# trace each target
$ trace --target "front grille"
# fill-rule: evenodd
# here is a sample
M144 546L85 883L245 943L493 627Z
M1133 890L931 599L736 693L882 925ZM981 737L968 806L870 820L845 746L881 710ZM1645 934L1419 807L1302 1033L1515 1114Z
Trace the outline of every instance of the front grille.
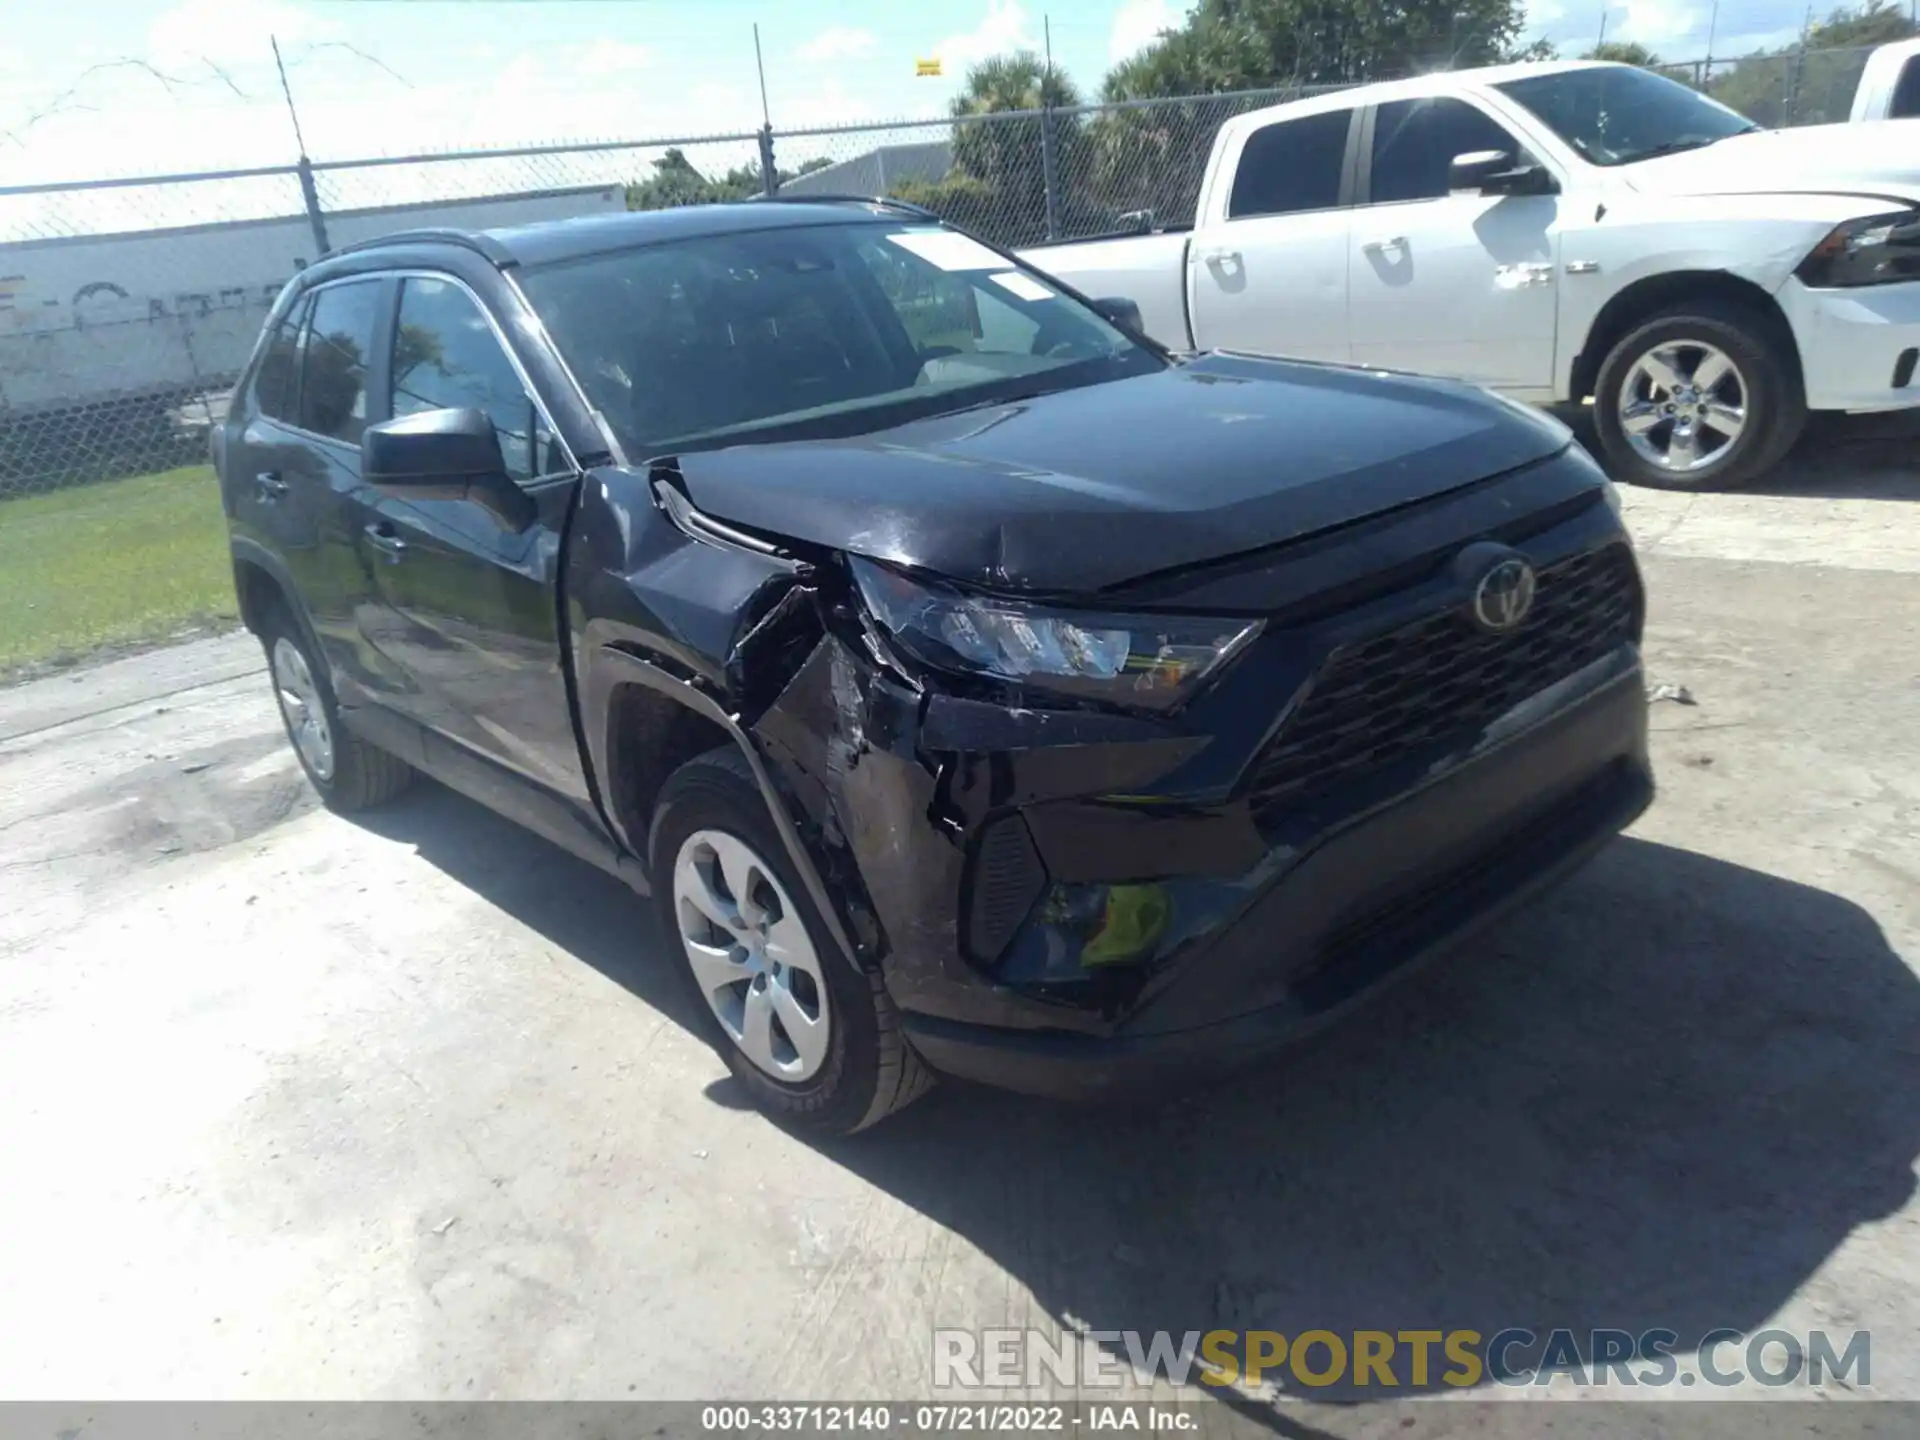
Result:
M1458 606L1334 652L1323 664L1297 714L1284 726L1257 763L1250 795L1262 816L1334 790L1408 757L1469 740L1515 705L1619 647L1633 637L1639 600L1636 572L1626 547L1611 544L1540 571L1534 608L1518 631L1493 635L1477 627Z

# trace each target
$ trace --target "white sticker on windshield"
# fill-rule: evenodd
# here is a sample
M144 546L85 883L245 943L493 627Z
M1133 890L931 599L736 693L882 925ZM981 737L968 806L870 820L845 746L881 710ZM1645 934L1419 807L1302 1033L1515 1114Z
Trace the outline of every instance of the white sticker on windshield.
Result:
M964 235L946 231L928 230L890 234L886 239L943 270L960 271L1001 268L1005 263L1004 259L985 246Z
M989 277L992 281L1017 297L1029 301L1040 301L1055 298L1057 293L1031 277L1019 272L1004 272Z

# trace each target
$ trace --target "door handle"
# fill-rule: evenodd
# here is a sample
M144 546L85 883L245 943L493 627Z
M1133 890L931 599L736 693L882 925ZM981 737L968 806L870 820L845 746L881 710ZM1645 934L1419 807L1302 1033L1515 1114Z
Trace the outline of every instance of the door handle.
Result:
M277 471L259 472L253 479L258 498L264 503L273 503L284 497L290 488Z
M1200 257L1203 263L1210 265L1227 264L1238 267L1243 263L1240 251L1228 249L1211 249L1202 252Z
M1395 236L1382 239L1371 240L1363 243L1362 248L1365 253L1381 253L1389 249L1398 249L1403 250L1408 248L1408 239L1404 236Z
M406 553L407 545L386 521L368 524L363 532L371 545L387 557L389 563L398 563Z

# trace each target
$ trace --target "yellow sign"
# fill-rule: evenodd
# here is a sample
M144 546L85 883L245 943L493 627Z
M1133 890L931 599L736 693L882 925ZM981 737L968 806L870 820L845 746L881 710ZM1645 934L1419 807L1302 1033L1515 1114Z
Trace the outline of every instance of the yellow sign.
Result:
M941 60L936 59L917 59L916 64L916 76L940 76L942 72Z

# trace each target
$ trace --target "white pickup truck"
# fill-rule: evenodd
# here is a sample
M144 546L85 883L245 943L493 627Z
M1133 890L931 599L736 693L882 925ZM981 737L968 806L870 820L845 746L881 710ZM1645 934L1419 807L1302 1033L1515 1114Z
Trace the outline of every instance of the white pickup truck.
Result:
M1673 489L1724 488L1750 481L1774 466L1803 430L1808 411L1869 412L1920 406L1920 119L1767 131L1682 84L1631 66L1552 61L1444 74L1349 89L1231 118L1215 137L1192 228L1027 248L1021 257L1086 295L1132 299L1146 333L1175 350L1236 350L1457 377L1536 404L1592 403L1607 465L1622 480Z
M1849 121L1857 122L1920 116L1920 37L1878 46L1870 55L1855 93Z

